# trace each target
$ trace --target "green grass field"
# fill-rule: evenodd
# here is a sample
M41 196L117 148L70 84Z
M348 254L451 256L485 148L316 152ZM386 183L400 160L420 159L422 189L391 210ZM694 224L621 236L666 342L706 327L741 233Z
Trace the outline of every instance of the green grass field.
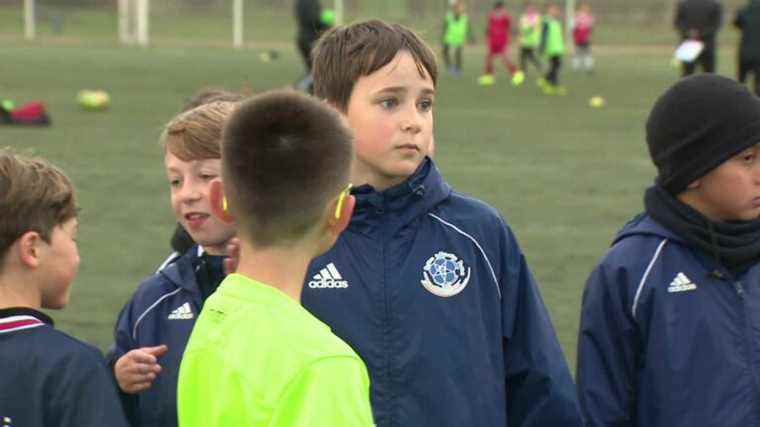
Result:
M540 96L531 76L524 86L513 89L502 75L494 88L480 88L474 83L481 68L481 51L472 47L466 57L466 75L457 79L442 73L436 105L437 163L454 188L482 199L498 208L516 233L539 283L570 364L574 365L580 301L585 279L618 228L641 208L642 190L651 182L654 172L646 153L643 128L647 112L657 95L677 78L677 71L669 66L669 52L664 49L600 48L596 75L573 74L566 66L562 76L570 92L565 98ZM165 47L147 49L26 44L17 40L0 45L3 62L0 95L22 102L37 99L46 101L55 124L49 128L0 127L0 145L44 155L67 170L78 187L81 207L80 247L82 262L69 307L53 315L62 329L105 349L111 341L111 330L118 312L142 278L152 273L169 252L168 242L174 223L168 204L168 190L157 140L161 127L190 95L203 86L220 86L237 89L247 85L255 92L291 84L302 71L294 50L284 50L280 60L266 64L258 60L258 50ZM78 89L103 88L112 94L112 108L106 112L84 112L74 103ZM732 53L723 48L720 67L723 74L733 74ZM591 109L586 103L592 95L605 96L607 108Z

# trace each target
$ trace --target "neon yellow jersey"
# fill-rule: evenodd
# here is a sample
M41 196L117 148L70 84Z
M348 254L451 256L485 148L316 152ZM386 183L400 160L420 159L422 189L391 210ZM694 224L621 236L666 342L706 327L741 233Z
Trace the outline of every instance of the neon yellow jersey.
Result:
M559 56L563 56L565 52L562 27L560 22L556 19L546 15L544 22L548 27L545 35L546 39L544 42L545 46L544 51L544 56L548 57Z
M182 427L205 426L265 426L269 427L325 426L372 427L373 423L369 399L369 379L365 365L348 345L332 333L329 327L317 319L296 302L279 290L233 273L225 279L214 294L208 298L192 332L181 363L178 388L178 408L179 422Z
M468 31L468 18L466 14L462 14L457 17L449 11L446 16L446 30L444 36L444 44L455 47L464 45Z
M525 14L520 19L520 40L521 46L528 48L536 48L540 45L542 28L540 15L536 14Z

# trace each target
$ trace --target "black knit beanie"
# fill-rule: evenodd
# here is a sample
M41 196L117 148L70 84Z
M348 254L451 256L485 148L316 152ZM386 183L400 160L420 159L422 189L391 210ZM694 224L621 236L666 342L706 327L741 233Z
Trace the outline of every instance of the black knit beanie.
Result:
M685 190L690 183L708 173L732 156L753 145L760 142L760 100L749 92L745 87L730 79L712 74L699 74L682 79L667 90L657 101L651 111L646 126L646 136L650 155L658 171L657 183L674 196Z

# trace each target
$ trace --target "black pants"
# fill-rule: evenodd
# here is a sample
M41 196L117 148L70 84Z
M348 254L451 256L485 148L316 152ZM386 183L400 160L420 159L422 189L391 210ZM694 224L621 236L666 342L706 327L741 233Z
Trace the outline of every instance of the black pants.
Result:
M757 96L760 96L760 61L756 60L740 59L739 65L738 76L738 81L745 84L749 74L753 74L754 91Z
M454 63L456 72L462 70L462 45L454 47L453 46L455 58L455 63ZM450 56L450 50L451 46L447 44L443 44L443 50L444 62L447 69L450 69L452 62Z
M297 46L300 53L304 62L305 67L307 71L307 74L311 72L312 64L312 56L311 54L314 43L318 40L314 37L297 36Z
M532 63L535 67L538 72L540 73L542 69L542 65L536 55L535 49L530 47L522 47L520 51L520 69L526 72L527 68L528 62Z
M551 84L555 86L559 85L559 71L561 67L562 61L562 56L553 56L549 58L549 69L546 75L545 74L545 79Z
M716 56L715 41L704 41L705 45L703 50L694 62L682 63L682 76L686 76L694 74L698 65L701 66L702 70L707 73L714 73L716 65Z

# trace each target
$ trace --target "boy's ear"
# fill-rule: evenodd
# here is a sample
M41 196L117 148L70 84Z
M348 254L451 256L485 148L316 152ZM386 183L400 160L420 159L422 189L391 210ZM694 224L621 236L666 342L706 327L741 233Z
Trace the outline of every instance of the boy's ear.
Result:
M13 251L17 254L19 262L25 267L34 269L40 265L41 255L41 244L46 243L38 232L34 231L28 231L20 236L14 244Z
M701 179L696 179L687 186L687 189L690 190L699 188L701 184Z
M234 223L234 218L229 211L228 205L224 193L222 182L218 179L211 182L211 186L209 192L209 196L212 214L218 218L223 222L229 224Z
M349 194L345 196L341 207L337 218L335 216L336 211L339 201L337 198L333 203L330 210L331 214L328 225L331 232L336 236L346 229L352 216L356 201L355 197Z

